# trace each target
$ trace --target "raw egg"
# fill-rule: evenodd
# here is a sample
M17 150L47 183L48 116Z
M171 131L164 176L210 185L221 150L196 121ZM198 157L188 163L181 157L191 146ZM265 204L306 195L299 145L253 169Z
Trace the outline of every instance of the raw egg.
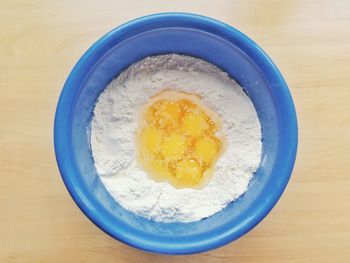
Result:
M203 186L211 177L216 162L222 153L224 148L224 137L221 133L221 120L218 114L206 106L198 95L170 90L164 90L150 99L148 103L143 106L140 111L139 121L136 133L136 141L138 161L139 165L144 169L151 178L157 181L166 181L177 188L197 188Z

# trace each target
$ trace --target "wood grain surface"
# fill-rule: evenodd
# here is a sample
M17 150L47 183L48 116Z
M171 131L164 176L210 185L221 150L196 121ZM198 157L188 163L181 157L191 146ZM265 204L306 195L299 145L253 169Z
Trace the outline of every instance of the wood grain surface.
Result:
M22 1L1 0L0 5L0 250L0 262L127 262L131 263L188 262L350 262L350 25L350 1L213 1L165 0L153 1L125 0L97 1ZM53 148L53 122L56 103L65 80L77 60L89 46L101 36L118 25L139 16L164 11L181 11L198 13L216 18L234 26L255 40L274 60L285 77L294 98L298 114L300 138L297 160L291 181L279 203L261 224L239 240L222 248L202 254L187 256L167 256L145 253L118 242L101 231L83 215L70 197L62 182L56 164Z

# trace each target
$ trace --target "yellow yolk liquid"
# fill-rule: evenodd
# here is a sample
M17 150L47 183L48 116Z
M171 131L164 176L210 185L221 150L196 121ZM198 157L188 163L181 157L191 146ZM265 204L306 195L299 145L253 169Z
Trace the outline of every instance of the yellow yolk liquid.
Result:
M165 90L155 96L141 109L139 121L139 126L136 132L136 140L138 155L138 161L140 165L148 174L152 178L157 181L167 181L175 187L180 188L194 188L202 186L209 180L214 166L223 150L224 144L223 138L217 135L221 128L221 121L219 116L214 112L205 106L197 95L168 90Z

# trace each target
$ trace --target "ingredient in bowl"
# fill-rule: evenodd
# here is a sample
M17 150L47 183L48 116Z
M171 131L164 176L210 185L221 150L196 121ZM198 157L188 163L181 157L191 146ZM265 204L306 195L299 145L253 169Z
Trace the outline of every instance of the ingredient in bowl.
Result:
M259 165L261 156L261 129L257 114L252 103L241 87L224 72L212 64L193 57L172 54L145 58L129 67L110 83L99 97L95 107L91 125L91 150L98 175L107 190L116 201L126 209L136 214L156 221L167 222L189 222L208 217L219 211L238 198L247 190L248 184ZM216 112L222 121L221 126L216 135L220 138L225 138L225 148L213 166L213 172L209 181L200 188L177 188L166 181L155 181L137 162L138 149L135 144L135 133L139 127L139 114L143 106L151 102L153 97L169 87L174 91L198 95L204 105ZM189 160L181 160L177 167L178 172L184 175L196 173L197 169L195 164ZM197 154L203 154L202 158L211 158L212 152L211 142L205 140L197 142ZM193 127L191 123L201 124L200 118L190 117L183 124L185 130L193 136L197 135L198 130ZM151 139L147 142L149 147L159 143L158 130L151 130L148 135ZM175 135L165 144L172 145L172 141L179 141L179 149L175 152L182 152L183 143ZM168 148L163 150L167 155Z
M137 133L138 159L139 163L150 176L157 181L166 181L178 188L193 187L198 187L209 181L213 166L222 151L223 145L223 141L217 132L221 127L221 121L219 116L214 112L205 107L198 96L191 94L169 90L165 90L151 98L141 111Z

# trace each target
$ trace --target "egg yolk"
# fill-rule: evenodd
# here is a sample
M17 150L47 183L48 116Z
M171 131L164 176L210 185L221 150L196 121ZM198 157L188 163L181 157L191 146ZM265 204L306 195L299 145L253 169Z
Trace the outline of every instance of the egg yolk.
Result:
M140 165L148 174L152 178L157 181L167 181L175 187L180 188L194 188L202 186L208 181L215 164L223 150L224 142L223 137L218 135L221 127L221 121L219 116L214 112L205 106L197 95L174 91L169 90L165 90L150 99L148 103L144 105L140 112L139 123L136 133L136 143L138 154L138 161Z

